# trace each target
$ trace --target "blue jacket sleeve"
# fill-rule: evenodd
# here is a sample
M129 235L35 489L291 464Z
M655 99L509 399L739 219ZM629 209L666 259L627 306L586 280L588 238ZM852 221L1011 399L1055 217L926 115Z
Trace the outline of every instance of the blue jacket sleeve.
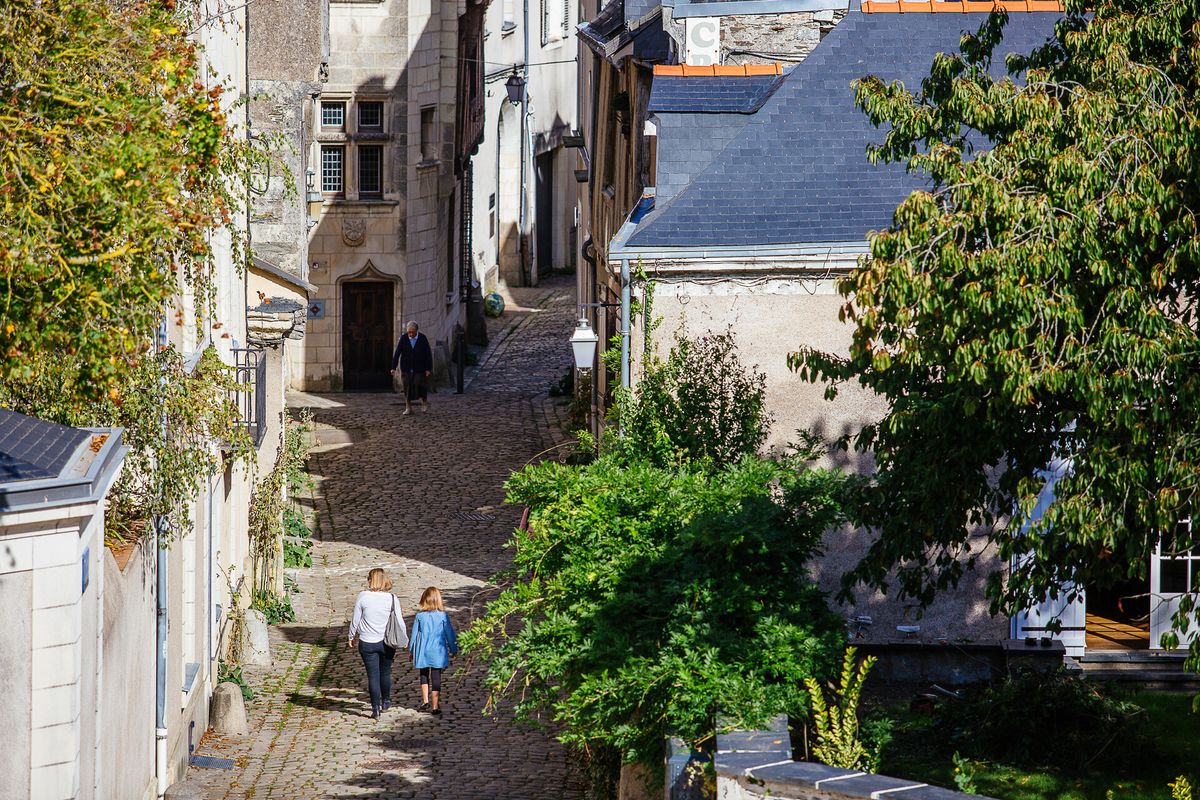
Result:
M414 618L411 630L411 635L408 642L408 650L415 655L419 645L420 633L420 617L418 613Z
M459 651L456 638L456 633L452 623L447 615L445 620L444 631L444 640L448 651L453 655L457 655Z

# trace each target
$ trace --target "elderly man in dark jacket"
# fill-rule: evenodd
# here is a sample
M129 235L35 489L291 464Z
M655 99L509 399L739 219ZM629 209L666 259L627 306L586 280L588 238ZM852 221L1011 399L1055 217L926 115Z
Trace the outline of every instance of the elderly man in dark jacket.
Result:
M401 374L405 397L405 406L404 415L412 414L412 404L418 400L422 403L425 411L429 411L429 402L427 398L429 378L433 367L432 351L426 336L420 332L416 321L409 321L406 326L406 334L400 337L393 356L391 374L395 375L398 367Z

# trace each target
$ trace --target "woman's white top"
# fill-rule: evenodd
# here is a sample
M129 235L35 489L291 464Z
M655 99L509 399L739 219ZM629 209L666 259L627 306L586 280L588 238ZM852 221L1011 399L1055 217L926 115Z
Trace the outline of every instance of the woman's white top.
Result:
M363 642L372 643L383 641L393 603L402 625L404 625L402 612L398 598L390 592L364 590L358 595L349 629L349 640L356 638Z

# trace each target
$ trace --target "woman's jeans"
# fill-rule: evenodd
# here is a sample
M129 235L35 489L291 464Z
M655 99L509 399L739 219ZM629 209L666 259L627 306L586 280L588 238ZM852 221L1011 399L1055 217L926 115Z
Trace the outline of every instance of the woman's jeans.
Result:
M392 667L396 651L381 641L372 643L359 640L358 649L366 669L373 713L377 713L381 710L383 701L390 701Z

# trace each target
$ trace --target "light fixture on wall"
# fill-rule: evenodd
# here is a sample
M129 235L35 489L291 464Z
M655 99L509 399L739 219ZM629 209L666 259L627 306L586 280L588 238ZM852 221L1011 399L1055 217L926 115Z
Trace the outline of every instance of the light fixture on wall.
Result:
M526 84L525 80L518 72L515 66L513 72L506 82L505 86L509 102L515 105L519 105L522 100Z
M576 368L582 370L589 370L593 368L596 356L596 348L599 338L592 328L585 317L581 317L570 339Z
M324 199L320 192L316 190L316 174L314 170L308 169L305 174L306 178L306 197L308 220L308 228L310 229L318 224L318 219Z

